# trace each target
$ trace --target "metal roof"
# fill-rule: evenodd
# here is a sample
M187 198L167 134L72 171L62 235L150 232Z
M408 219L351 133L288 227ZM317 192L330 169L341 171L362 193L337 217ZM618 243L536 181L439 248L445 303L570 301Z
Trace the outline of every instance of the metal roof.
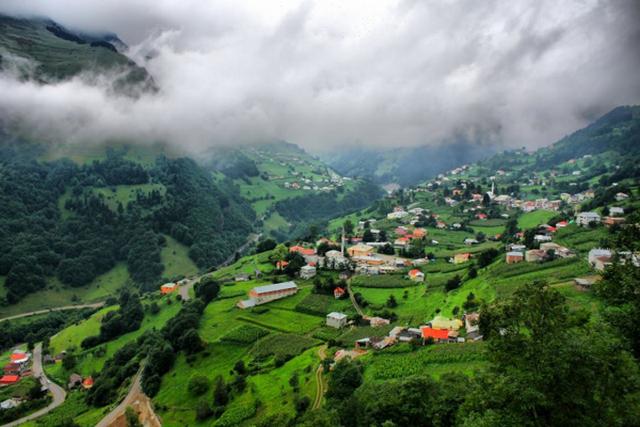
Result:
M292 281L288 281L290 282L285 282L281 283L262 286L256 287L253 290L257 293L264 293L277 291L293 289L297 289L296 283Z

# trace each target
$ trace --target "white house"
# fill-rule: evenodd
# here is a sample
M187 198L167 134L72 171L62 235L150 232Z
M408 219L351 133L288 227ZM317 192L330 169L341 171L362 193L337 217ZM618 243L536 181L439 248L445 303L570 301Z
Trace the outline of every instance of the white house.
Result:
M576 223L581 226L588 226L592 223L596 223L596 224L600 223L601 219L600 215L595 212L580 212L576 217Z
M623 216L624 214L624 209L621 207L612 207L608 209L611 216Z
M310 265L306 265L300 268L300 278L305 280L313 278L316 274L316 267Z
M337 250L331 250L325 253L325 265L327 268L340 269L344 268L348 264L347 260L341 252Z
M336 312L332 312L326 315L326 324L327 326L339 329L347 325L347 315L343 313Z

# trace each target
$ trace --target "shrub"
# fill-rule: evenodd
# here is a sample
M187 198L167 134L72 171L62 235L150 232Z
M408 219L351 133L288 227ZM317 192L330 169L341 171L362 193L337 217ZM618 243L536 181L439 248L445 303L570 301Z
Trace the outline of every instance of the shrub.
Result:
M189 381L188 385L188 389L189 393L193 396L199 396L203 394L208 391L210 387L210 383L208 378L203 375L197 375L192 377Z

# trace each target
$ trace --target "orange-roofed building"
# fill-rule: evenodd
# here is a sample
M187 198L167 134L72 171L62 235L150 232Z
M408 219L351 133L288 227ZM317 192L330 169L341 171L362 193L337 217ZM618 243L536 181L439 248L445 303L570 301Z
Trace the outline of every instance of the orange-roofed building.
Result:
M166 283L161 286L161 294L165 295L173 292L177 290L178 288L178 284L176 283Z
M334 289L334 298L337 299L341 298L345 293L346 292L344 288L338 287Z
M424 281L424 277L425 277L424 273L418 269L413 269L409 271L408 275L410 280L417 282L421 282Z
M422 228L416 228L413 232L413 236L416 238L422 238L426 236L428 231Z
M429 327L422 327L421 329L423 341L430 338L437 342L444 342L448 341L449 337L449 331L446 329L436 329Z
M29 355L26 353L19 352L15 352L10 355L10 359L12 363L22 364L25 363L29 360Z
M92 377L90 376L84 379L82 383L82 387L85 389L89 389L93 387L94 383L94 381Z
M288 261L282 260L278 261L277 260L276 267L279 271L280 270L284 269L289 264Z
M0 378L0 384L6 384L4 385L14 384L20 381L20 376L16 375L5 375L1 377Z
M301 246L297 245L296 245L289 248L289 252L292 253L298 253L302 255L314 255L315 253L315 249L305 248Z

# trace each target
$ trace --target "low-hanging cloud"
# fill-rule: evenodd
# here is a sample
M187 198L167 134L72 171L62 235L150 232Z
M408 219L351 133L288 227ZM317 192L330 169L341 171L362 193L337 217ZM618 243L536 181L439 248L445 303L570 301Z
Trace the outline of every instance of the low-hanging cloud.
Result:
M10 71L0 74L0 115L54 141L84 143L116 139L149 142L164 141L190 151L199 151L218 144L237 144L284 139L317 150L360 144L379 148L441 143L457 136L509 146L536 147L550 143L616 106L640 101L640 3L634 0L608 1L587 0L520 2L501 1L267 2L203 2L198 0L86 1L62 0L2 0L0 13L47 16L70 28L85 31L114 31L131 46L129 55L152 74L160 90L135 99L110 92L108 81L79 77L49 86L17 79Z

